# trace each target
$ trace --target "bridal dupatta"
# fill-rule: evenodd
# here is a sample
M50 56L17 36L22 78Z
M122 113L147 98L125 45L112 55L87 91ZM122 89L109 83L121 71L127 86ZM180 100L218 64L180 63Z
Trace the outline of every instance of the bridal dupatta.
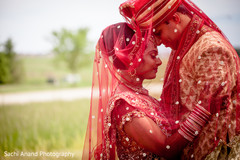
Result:
M131 74L140 63L142 59L145 48L149 40L150 33L146 32L142 33L137 30L133 31L133 29L129 27L127 23L119 23L107 27L102 33L97 44L96 49L93 68L93 77L90 110L86 135L83 152L83 160L96 159L115 159L117 142L116 137L116 127L112 121L111 116L112 112L117 104L118 99L123 99L135 108L136 115L146 114L151 118L160 126L164 129L167 135L171 129L165 117L157 114L155 110L159 106L157 101L153 99L149 100L148 92L143 88L135 88L128 79L125 78L124 74ZM143 152L141 155L145 157L151 153ZM125 150L121 150L120 155ZM133 79L131 80L138 81L138 79ZM129 153L130 156L133 153ZM159 107L158 110L160 112Z

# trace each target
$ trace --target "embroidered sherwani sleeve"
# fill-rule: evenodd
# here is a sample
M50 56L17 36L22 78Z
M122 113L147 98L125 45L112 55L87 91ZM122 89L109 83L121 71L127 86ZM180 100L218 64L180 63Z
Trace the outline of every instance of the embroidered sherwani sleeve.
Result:
M229 49L225 46L221 45L222 41L215 41L205 42L206 39L203 39L198 42L195 45L190 51L190 53L183 62L182 73L182 78L185 80L181 86L182 99L184 104L186 104L187 108L192 111L196 104L204 105L209 105L209 99L212 95L216 99L223 97L231 96L229 91L232 90L233 85L234 81L234 75L236 71L234 64L234 58ZM214 107L213 105L210 107ZM202 107L208 107L204 106Z
M234 76L233 75L233 68L231 68L233 63L231 55L227 49L222 47L219 45L212 44L214 45L199 55L194 66L195 75L196 79L195 84L196 82L197 97L197 103L213 111L216 109L216 103L214 103L210 105L210 102L213 98L217 100L223 101L223 104L219 104L222 106L227 104L227 99L231 96L232 84ZM211 108L208 108L208 104L209 106ZM225 99L221 98L225 97Z
M213 94L215 99L223 97L225 99L221 105L221 111L218 113L213 115L211 121L209 121L198 136L198 138L193 142L193 146L190 145L186 147L184 152L186 156L192 157L193 156L197 159L201 159L213 150L215 142L216 142L220 139L226 139L228 132L228 136L231 137L233 131L236 126L235 121L231 121L231 129L226 124L226 113L234 115L234 111L233 107L234 99L232 91L237 90L233 88L236 84L236 76L237 72L235 58L231 47L228 47L227 43L219 34L210 32L204 35L195 43L184 58L181 65L180 70L180 78L182 79L182 83L180 84L181 100L182 104L187 107L189 111L193 110L196 104L200 104L202 106L207 103L210 98ZM206 87L207 82L209 85L207 94L203 94ZM213 103L210 107L214 109L215 105ZM217 94L215 93L219 91L220 88L220 92ZM184 115L187 117L188 113Z

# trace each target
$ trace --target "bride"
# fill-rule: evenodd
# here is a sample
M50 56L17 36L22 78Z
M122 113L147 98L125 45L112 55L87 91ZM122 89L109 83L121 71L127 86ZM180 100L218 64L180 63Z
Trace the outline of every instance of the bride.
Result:
M123 160L132 159L172 159L170 158L178 159L181 151L200 131L202 126L206 123L211 114L201 106L197 106L191 113L185 122L182 123L180 128L178 123L166 118L167 111L162 109L159 101L149 95L147 90L142 85L144 79L155 79L158 68L162 63L158 56L158 51L154 40L148 32L143 33L133 30L125 23L118 23L107 27L102 33L97 44L94 62L92 87L91 104L87 130L83 153L83 159L119 159Z

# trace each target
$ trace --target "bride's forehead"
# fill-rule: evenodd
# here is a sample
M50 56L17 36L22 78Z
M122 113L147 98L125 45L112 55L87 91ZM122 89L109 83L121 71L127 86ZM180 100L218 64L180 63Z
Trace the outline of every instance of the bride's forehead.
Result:
M146 50L150 50L148 49L155 50L156 49L157 51L157 46L154 40L149 40L146 46Z

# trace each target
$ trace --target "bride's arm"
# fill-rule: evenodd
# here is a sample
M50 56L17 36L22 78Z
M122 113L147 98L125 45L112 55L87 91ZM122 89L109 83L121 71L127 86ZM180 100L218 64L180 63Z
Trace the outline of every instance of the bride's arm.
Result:
M187 145L189 141L182 137L178 132L168 138L166 136L159 127L153 120L146 116L145 116L141 118L133 118L131 122L126 123L124 126L124 130L128 136L132 138L141 146L147 150L154 153L158 155L169 159L178 156L182 149Z
M153 120L146 116L142 117L135 117L129 122L124 125L124 130L127 135L132 138L141 146L147 150L156 154L163 157L170 159L174 159L179 156L183 148L198 135L198 133L205 124L210 116L210 113L200 106L196 106L185 122L184 121L179 130L170 137L168 137L163 133L161 129ZM129 104L124 104L127 105Z

